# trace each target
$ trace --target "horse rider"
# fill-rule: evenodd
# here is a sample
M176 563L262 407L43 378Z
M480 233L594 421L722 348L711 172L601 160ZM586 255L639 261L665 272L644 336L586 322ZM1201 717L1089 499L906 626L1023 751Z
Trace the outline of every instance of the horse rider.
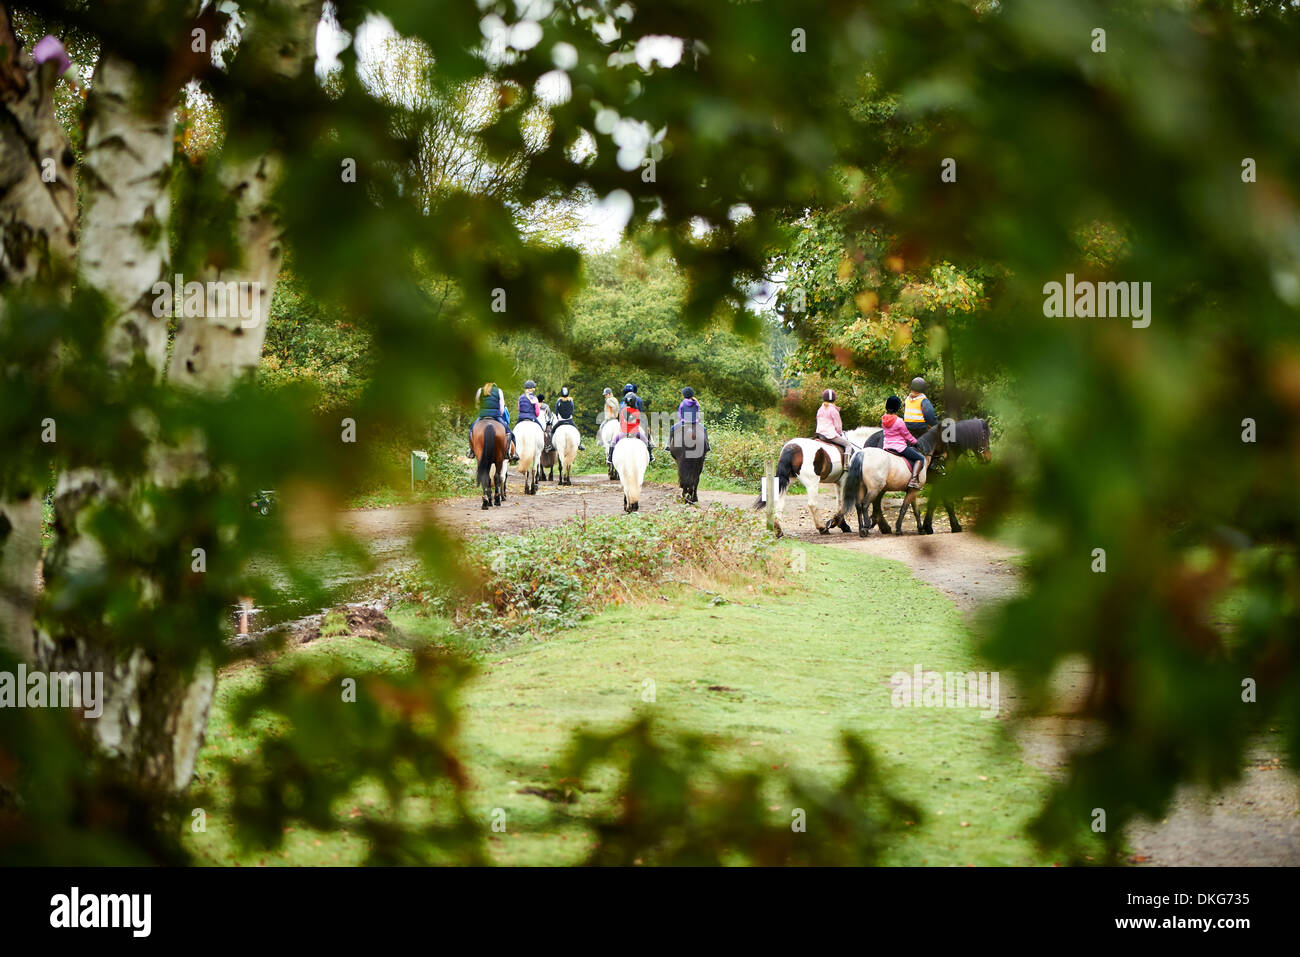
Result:
M577 428L576 424L573 420L575 409L574 402L570 395L569 387L562 387L555 406L555 414L558 418L554 427L564 424L571 425ZM586 450L580 439L579 450Z
M833 389L827 388L821 395L821 404L817 412L815 437L820 440L839 447L843 453L843 464L846 469L855 448L844 435L840 412L835 403L836 395Z
M603 392L604 410L605 419L616 418L619 411L619 400L614 396L612 388L606 387Z
M654 462L653 449L648 436L642 425L643 413L643 402L637 395L633 384L629 383L623 388L623 399L619 406L618 419L620 427L614 441L610 445L607 455L607 464L611 466L614 448L624 437L633 436L641 439L645 444L649 453L649 461Z
M925 463L925 459L921 452L914 447L917 443L917 439L904 421L900 421L897 414L904 403L896 396L890 396L886 402L886 413L881 419L883 434L883 448L888 451L899 454L910 462L911 476L907 489L916 489L921 487L920 472Z
M539 418L540 410L540 403L536 396L536 383L530 379L524 383L524 392L519 396L517 411L517 418L519 422L532 421L540 426Z
M538 411L540 423L548 423L544 427L544 447L543 451L548 452L553 451L552 440L552 434L553 426L550 406L545 401L545 396L539 393L537 396Z
M700 405L694 394L693 388L688 386L681 390L682 400L678 407L674 420L670 425L668 443L665 448L671 447L674 432L677 424L699 423Z
M903 406L903 420L911 434L917 438L930 428L938 424L939 420L930 399L925 395L926 383L924 379L918 376L912 380L909 394Z
M503 391L494 382L488 381L476 392L474 401L478 407L478 413L475 420L471 424L469 430L471 441L469 457L473 458L472 435L474 424L481 419L492 419L502 422L506 427L509 443L508 458L511 463L518 462L518 457L515 448L513 433L510 429L510 418Z

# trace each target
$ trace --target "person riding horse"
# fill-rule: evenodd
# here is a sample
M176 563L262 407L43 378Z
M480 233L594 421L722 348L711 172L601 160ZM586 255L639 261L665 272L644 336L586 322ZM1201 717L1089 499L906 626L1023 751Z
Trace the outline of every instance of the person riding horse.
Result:
M834 390L827 388L821 395L822 403L817 412L815 437L824 442L837 446L842 450L844 463L846 469L855 447L845 438L840 412L835 404L836 394Z
M553 452L552 435L554 425L550 407L545 401L545 396L539 393L536 397L539 419L539 423L543 424L544 438L544 452Z
M925 393L927 385L924 378L918 376L912 380L908 397L903 406L903 419L908 429L914 437L918 437L940 422L930 400Z
M884 450L900 455L909 461L911 469L911 479L908 484L908 489L917 489L921 488L920 473L925 464L925 456L912 447L917 444L917 440L906 423L900 420L897 414L904 403L896 396L890 396L886 402L886 413L881 419Z
M503 392L494 382L489 381L477 390L474 400L478 407L478 413L474 421L470 423L469 432L471 444L469 456L473 458L472 437L475 422L484 419L495 419L505 425L509 442L509 451L508 455L510 463L515 463L519 460L515 450L514 434L510 429L510 418Z
M673 436L678 424L698 423L700 415L700 405L691 387L685 387L680 391L683 398L678 407L675 419L670 425L668 441L665 448L671 447Z
M562 387L559 398L556 402L554 413L558 417L554 427L565 424L577 427L574 421L575 406L568 387ZM578 447L580 451L586 449L580 440Z
M517 411L517 421L532 421L540 426L539 418L540 404L536 396L536 383L530 379L524 383L524 392L519 396Z
M614 448L624 437L635 436L644 442L649 453L649 461L654 462L653 450L649 437L642 424L644 407L642 401L635 392L635 386L629 382L623 389L623 398L618 411L619 430L607 452L607 465L612 466Z

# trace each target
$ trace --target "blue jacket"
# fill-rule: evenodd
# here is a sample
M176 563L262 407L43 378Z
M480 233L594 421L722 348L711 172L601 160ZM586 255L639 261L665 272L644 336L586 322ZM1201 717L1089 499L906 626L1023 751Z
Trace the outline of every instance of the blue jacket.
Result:
M520 395L518 406L518 421L532 421L537 422L536 407L532 397L526 392Z

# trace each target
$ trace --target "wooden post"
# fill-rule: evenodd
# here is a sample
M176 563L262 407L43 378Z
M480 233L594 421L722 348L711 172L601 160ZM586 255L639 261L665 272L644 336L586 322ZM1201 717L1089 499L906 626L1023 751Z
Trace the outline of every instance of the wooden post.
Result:
M766 525L769 530L775 529L775 499L776 495L775 482L775 471L773 463L769 461L765 464L764 487L766 499Z

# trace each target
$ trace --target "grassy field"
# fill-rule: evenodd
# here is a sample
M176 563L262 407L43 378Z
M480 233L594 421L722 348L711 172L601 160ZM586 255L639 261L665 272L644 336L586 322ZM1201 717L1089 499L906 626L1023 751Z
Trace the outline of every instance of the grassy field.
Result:
M921 808L922 817L886 854L887 863L940 865L1047 864L1024 835L1047 778L1024 765L997 721L975 709L896 708L891 705L890 675L919 665L937 672L979 670L972 639L953 603L916 579L900 563L821 546L806 546L806 572L791 572L780 585L713 594L675 585L655 601L609 609L554 637L486 657L463 697L462 757L474 782L473 805L486 823L494 808L506 811L508 832L489 836L489 855L501 864L560 864L581 861L591 845L591 832L580 824L556 828L548 799L521 791L552 788L572 730L579 726L606 731L650 710L666 728L703 732L737 766L787 767L830 784L846 766L836 743L843 729L861 733L872 744L894 790ZM212 797L207 832L184 837L200 861L216 864L352 864L364 858L365 845L347 826L355 806L383 800L379 793L359 793L339 807L336 831L289 833L282 852L240 854L222 823L223 784L216 759L251 752L257 742L232 727L226 710L233 695L260 680L258 668L246 666L222 675L199 772ZM407 668L409 653L371 641L347 637L319 640L286 656L314 656L347 675ZM443 626L399 607L391 616L410 638L437 638ZM604 787L569 808L579 818L600 806L613 788ZM791 807L772 804L774 819L790 820ZM654 703L644 701L648 680L654 683Z

